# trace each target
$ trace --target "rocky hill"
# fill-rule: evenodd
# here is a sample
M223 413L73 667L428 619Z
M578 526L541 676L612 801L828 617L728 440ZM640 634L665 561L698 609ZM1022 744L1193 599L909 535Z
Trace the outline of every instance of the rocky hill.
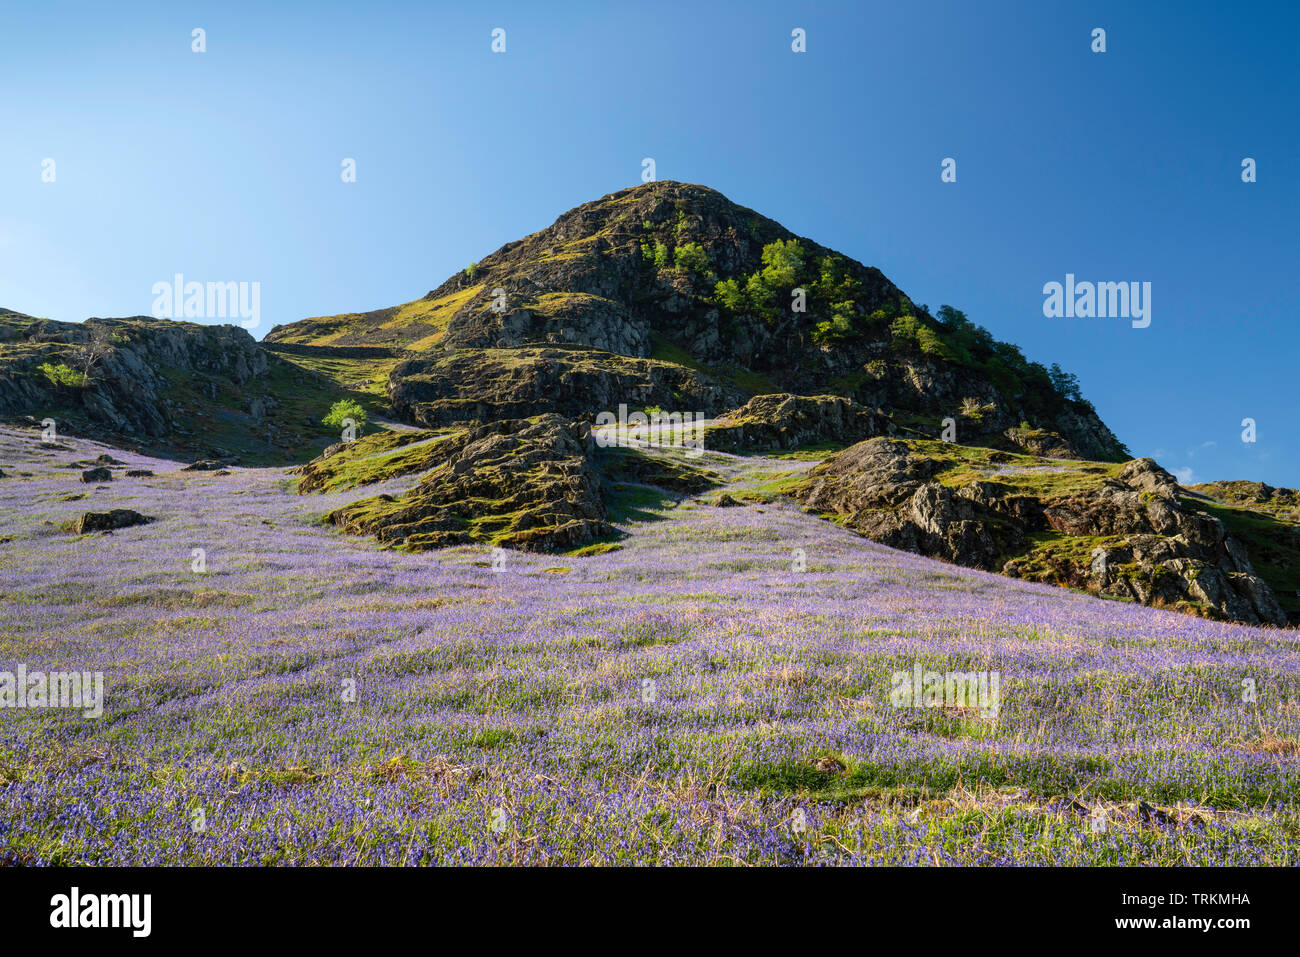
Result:
M285 462L307 455L322 442L320 419L339 390L332 382L292 365L260 347L244 329L232 325L210 326L141 316L117 319L91 318L82 323L54 322L0 309L0 417L33 423L53 418L57 432L112 440L120 446L176 457L202 456L253 463Z
M312 319L275 327L259 347L242 329L136 317L61 324L0 310L0 416L59 417L88 434L180 454L242 453L259 461L300 461L331 441L318 422L332 400L348 394L374 412L433 428L555 413L584 422L623 404L721 416L763 395L841 396L881 419L890 434L938 438L951 420L960 442L1016 449L1011 433L1053 435L1060 454L1121 461L1127 453L1063 373L1049 372L945 306L936 316L914 303L880 272L804 238L704 187L658 181L618 192L565 213L552 226L494 251L414 302L370 312Z
M427 425L553 412L588 420L617 401L718 415L762 394L837 395L889 412L897 428L919 436L940 437L944 418L956 420L959 442L1006 444L1005 431L1022 427L1054 432L1072 455L1122 461L1128 453L1063 374L1056 376L947 307L931 316L877 270L834 252L707 188L673 182L655 182L620 191L571 210L546 229L504 246L413 302L371 312L310 319L272 329L267 345L398 348L411 356L392 370L386 391L396 416Z
M302 494L365 486L413 475L412 488L359 499L327 516L338 527L408 550L471 542L532 550L599 550L626 532L638 495L677 501L729 483L724 456L703 465L636 448L597 448L601 413L698 413L706 417L704 445L709 451L817 460L810 473L776 475L771 490L877 541L945 560L1136 602L1254 623L1300 623L1300 501L1295 493L1247 482L1183 489L1150 459L1133 461L1066 372L1030 361L952 308L919 306L882 274L700 186L656 181L572 209L548 228L506 245L406 305L278 325L258 344L243 329L134 317L59 324L0 310L0 419L57 420L61 429L157 454L251 464L294 464ZM344 397L422 431L375 431L348 445L320 422L333 402ZM740 506L746 496L723 489L701 502Z

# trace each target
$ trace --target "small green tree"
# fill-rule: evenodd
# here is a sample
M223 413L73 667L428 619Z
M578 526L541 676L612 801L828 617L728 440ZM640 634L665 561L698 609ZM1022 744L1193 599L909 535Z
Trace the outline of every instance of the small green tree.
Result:
M734 278L720 281L715 288L715 296L717 303L727 310L733 313L742 313L747 309L748 303L745 293L738 281Z
M54 364L47 362L41 364L38 369L52 385L63 387L80 388L86 384L86 377L63 363Z
M802 247L797 238L785 241L779 240L764 246L761 256L763 267L761 272L764 284L774 292L793 288L803 267L805 255Z
M467 276L472 282L479 270L479 265L477 261L471 263L464 269Z
M1048 371L1048 375L1054 389L1062 397L1078 401L1082 398L1077 376L1063 371L1058 363L1053 363Z
M745 286L745 297L751 309L759 315L769 319L774 317L777 291L766 283L761 272L749 276Z
M831 319L817 323L812 333L813 343L826 344L845 340L853 336L853 329L850 318L844 313L837 312L832 314Z
M973 324L962 311L944 303L938 309L937 318L940 323L951 328L964 330L973 328Z
M344 428L344 419L352 419L359 432L367 422L367 414L365 410L359 403L352 399L344 398L334 403L326 417L322 420L322 424L335 428Z
M677 247L674 252L674 259L676 267L701 275L707 275L710 271L710 262L707 254L701 245L693 242Z
M893 319L890 324L892 338L896 346L902 348L919 348L918 331L920 325L914 316L908 315L902 315Z

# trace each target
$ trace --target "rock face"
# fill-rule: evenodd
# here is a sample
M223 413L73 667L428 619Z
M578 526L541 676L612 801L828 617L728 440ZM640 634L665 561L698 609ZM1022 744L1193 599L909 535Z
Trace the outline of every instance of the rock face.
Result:
M905 442L881 438L860 443L819 465L792 494L809 509L840 516L848 526L881 543L958 563L1036 580L1052 581L1146 604L1179 607L1241 622L1286 625L1287 618L1268 584L1255 574L1244 548L1214 516L1185 504L1175 478L1148 458L1131 461L1107 477L1040 466L1021 469L1021 481L1043 483L1036 492L976 475L967 463L920 451Z
M328 519L351 533L373 534L384 543L415 550L478 542L528 550L552 550L579 547L618 533L606 520L599 474L591 463L594 446L589 427L549 413L531 420L511 420L478 427L431 445L433 470L411 491L399 496L384 495L357 502L331 513Z
M171 431L164 398L173 385L166 374L170 370L219 379L239 387L268 372L266 355L245 330L235 326L208 326L142 317L123 319L89 319L82 323L44 321L22 317L26 324L7 344L0 367L0 413L38 416L65 403L69 395L76 396L90 420L119 435L161 437ZM57 386L36 370L42 363L63 364L80 373L85 361L83 350L97 348L101 354L91 367L85 386Z
M137 525L146 524L155 520L131 509L114 509L108 512L84 512L75 522L72 530L77 534L84 534L94 532L106 532Z
M791 449L828 443L846 446L886 432L892 427L888 417L877 410L869 410L846 398L838 396L796 396L788 394L758 395L740 408L718 417L707 432L706 445L713 450L735 452L756 452Z
M106 467L96 467L82 472L80 477L82 483L91 483L96 482L111 481L113 477L111 471Z
M983 411L964 425L961 442L1005 442L1001 433L1023 421L1055 433L1074 455L1120 461L1128 454L1088 404L1057 391L1046 371L957 315L938 319L912 301L881 273L815 243L705 187L660 180L614 193L566 212L549 227L497 250L414 302L366 313L312 319L274 328L265 339L270 349L329 343L330 349L369 347L426 354L392 369L388 390L395 414L428 425L553 411L571 418L639 401L673 411L722 412L760 394L835 395L909 419L911 429L938 437L945 417L955 416L968 399ZM793 308L801 289L805 293L804 312Z
M1262 483L1245 481L1227 481L1190 486L1187 497L1221 520L1232 536L1245 545L1256 573L1269 584L1292 625L1300 625L1300 490L1285 488L1276 488Z
M617 414L620 403L628 405L631 412L654 406L712 415L739 402L743 393L736 387L672 363L626 357L587 349L527 348L515 350L461 349L449 355L409 360L398 365L389 380L388 393L394 412L400 417L428 428L533 416L547 411L590 423L603 410Z
M305 444L301 411L295 417L292 407L301 400L287 392L312 385L308 378L259 346L245 329L230 325L204 325L139 316L119 319L89 319L81 323L46 321L0 309L0 419L54 419L60 433L96 438L165 455L192 453L222 455L227 447L258 453L277 461ZM316 422L327 413L331 399L322 395Z
M1190 490L1226 504L1243 506L1290 518L1294 521L1300 521L1300 490L1274 487L1264 483L1248 481L1224 481L1190 486Z
M816 467L794 496L811 510L847 517L847 525L872 539L887 545L975 567L990 568L1000 548L994 532L1005 538L1007 534L992 521L992 510L985 505L994 495L988 483L982 483L963 496L933 480L941 469L938 462L910 454L907 442L880 438L859 443Z
M1014 428L1005 430L1003 435L1014 448L1025 453L1037 456L1051 458L1081 458L1060 435L1051 431Z

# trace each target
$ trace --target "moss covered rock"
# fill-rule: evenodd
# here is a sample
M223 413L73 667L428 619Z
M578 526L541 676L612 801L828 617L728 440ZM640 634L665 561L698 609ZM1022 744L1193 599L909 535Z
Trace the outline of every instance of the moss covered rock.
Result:
M878 410L868 409L845 397L832 395L804 396L774 394L755 396L744 405L717 418L707 432L706 445L712 450L738 452L757 452L794 449L825 444L850 445L887 432L891 427L888 417Z
M880 438L858 444L815 467L791 493L808 508L835 518L877 542L946 560L1028 579L1072 586L1114 597L1256 624L1286 625L1288 618L1269 584L1255 572L1245 546L1218 517L1187 500L1172 475L1148 458L1117 466L1012 455L942 443L910 442Z
M529 419L516 419L470 429L430 445L432 470L409 493L368 498L332 512L328 519L353 534L373 534L384 543L412 551L473 542L537 551L578 548L618 534L605 518L600 476L590 460L594 449L589 427L552 414Z

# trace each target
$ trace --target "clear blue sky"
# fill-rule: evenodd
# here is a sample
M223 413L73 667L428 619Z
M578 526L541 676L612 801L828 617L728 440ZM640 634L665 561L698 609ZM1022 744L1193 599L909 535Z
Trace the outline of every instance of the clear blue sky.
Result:
M642 157L655 157L659 178L706 184L807 236L880 268L917 302L955 305L1039 362L1061 362L1135 455L1153 455L1187 481L1243 477L1300 487L1296 298L1300 77L1294 46L1300 19L1294 3L716 3L302 3L5 3L0 15L0 306L60 320L150 313L153 284L181 271L188 279L261 282L263 335L274 323L408 302L502 244L545 226L570 207L640 181ZM1042 285L1071 272L1082 280L1152 282L1152 325L1134 330L1126 319L1044 319ZM1107 29L1107 53L1090 52L1092 28ZM942 158L957 159L957 183L940 182ZM1258 161L1258 183L1241 182L1242 158ZM356 158L358 182L343 184L339 163ZM790 51L792 28L807 30L807 53ZM506 29L506 54L490 52L492 28ZM1242 443L1242 418L1258 421L1258 442ZM192 28L206 29L207 53L191 53ZM40 181L45 157L57 161L55 183Z

